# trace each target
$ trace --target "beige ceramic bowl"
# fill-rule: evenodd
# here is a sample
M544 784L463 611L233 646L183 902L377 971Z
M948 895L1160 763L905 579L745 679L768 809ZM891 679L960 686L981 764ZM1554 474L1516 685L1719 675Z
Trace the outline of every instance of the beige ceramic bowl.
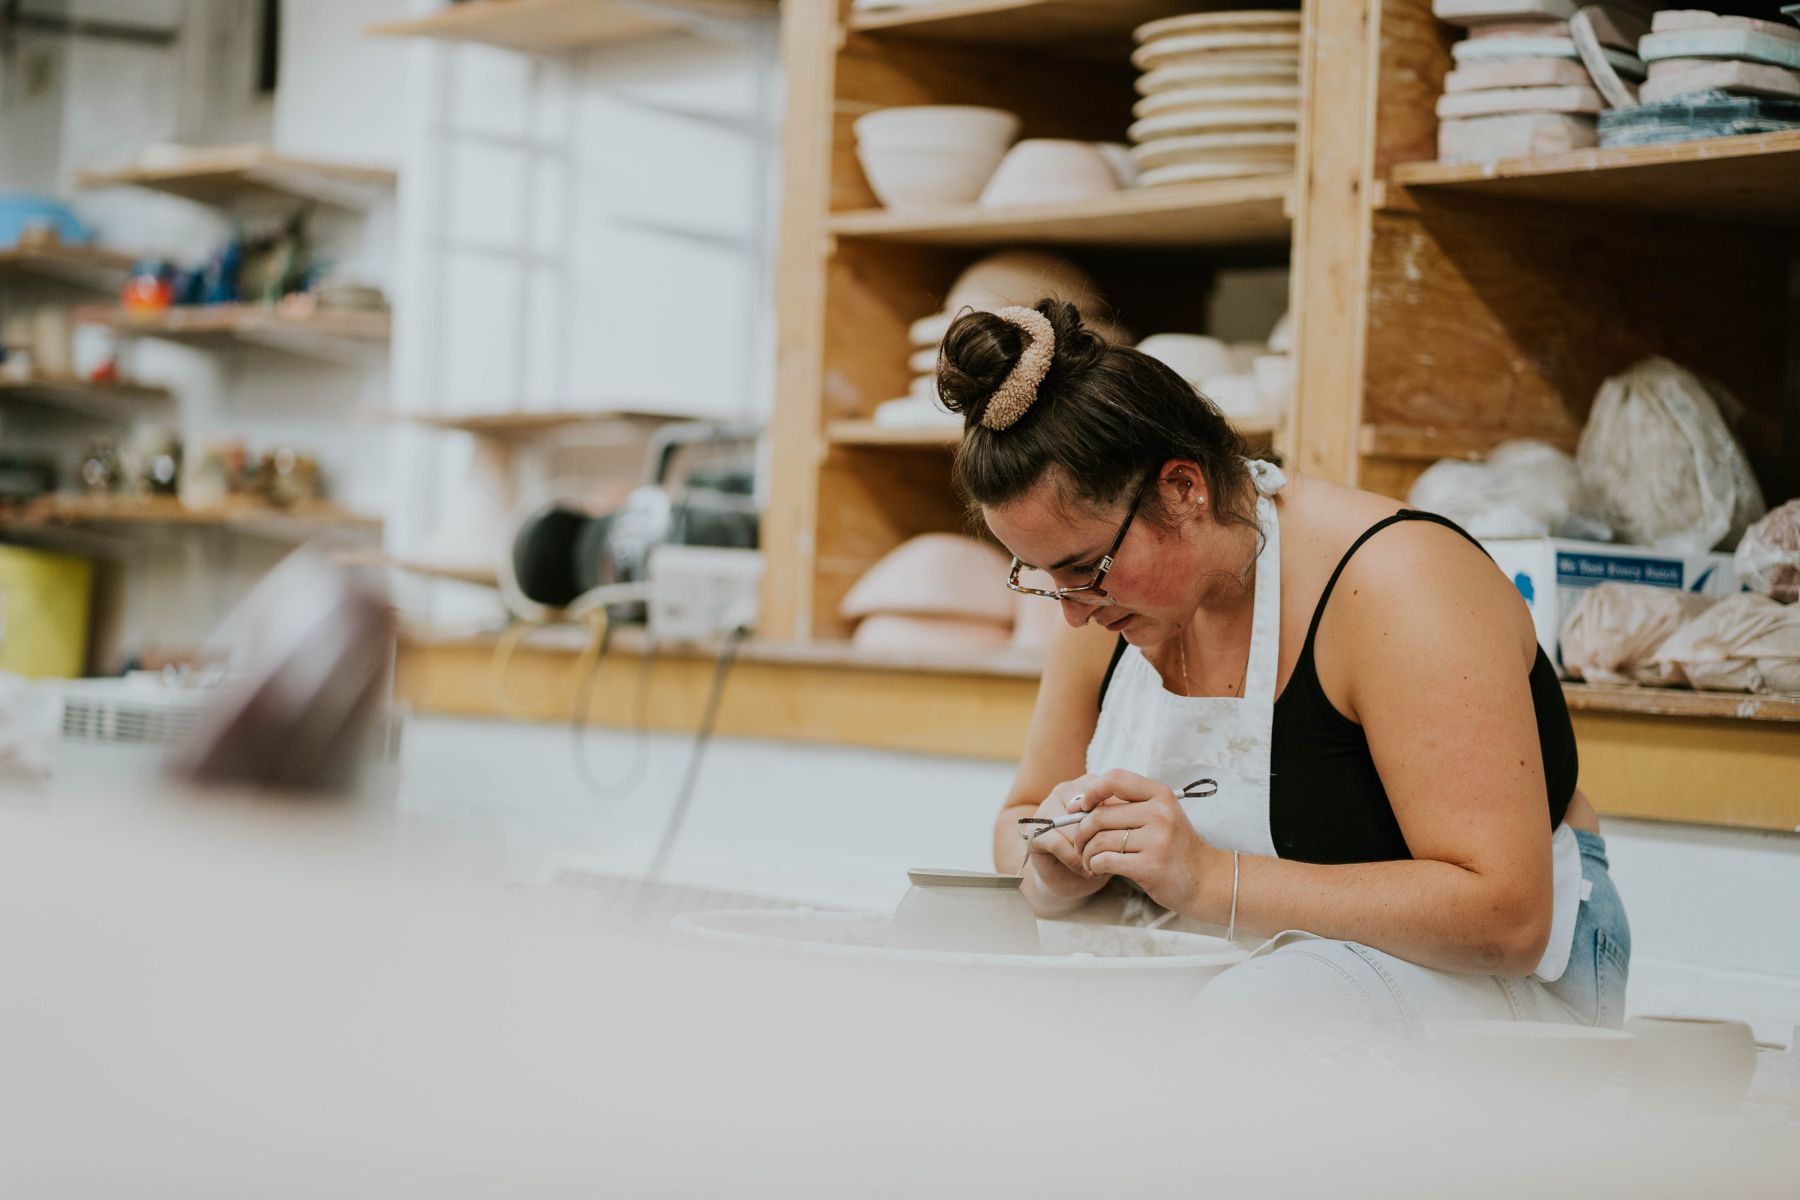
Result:
M861 650L897 655L919 654L951 654L1002 649L1012 645L1012 631L1007 627L993 622L959 618L890 614L877 614L862 619L852 636L852 645Z
M1026 139L1010 149L982 191L978 203L985 207L997 207L1077 203L1120 190L1117 173L1095 143L1062 139Z
M961 870L912 870L907 871L912 885L895 912L889 935L889 946L904 949L992 954L1040 954L1042 949L1035 915L1022 893L1020 876Z
M878 613L939 616L985 620L1010 629L1016 593L1005 587L1011 559L992 546L954 533L928 533L909 539L871 566L846 595L838 610L844 619L852 620Z

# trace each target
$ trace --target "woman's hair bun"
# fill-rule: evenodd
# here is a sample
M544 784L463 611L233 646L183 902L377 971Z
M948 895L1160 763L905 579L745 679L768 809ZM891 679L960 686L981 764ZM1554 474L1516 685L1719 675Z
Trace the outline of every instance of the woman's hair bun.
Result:
M967 426L979 424L993 395L1014 368L1030 343L1030 336L1019 326L988 311L967 310L953 320L940 347L936 378L938 395L949 410L963 415ZM1055 355L1039 393L1054 386L1055 382L1098 359L1106 351L1106 340L1085 327L1080 311L1073 304L1046 297L1031 306L1049 321L1055 337Z

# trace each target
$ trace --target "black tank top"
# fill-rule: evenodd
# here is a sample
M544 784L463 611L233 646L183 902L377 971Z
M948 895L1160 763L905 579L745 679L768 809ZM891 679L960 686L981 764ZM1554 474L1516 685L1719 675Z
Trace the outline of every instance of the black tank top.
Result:
M1374 763L1363 728L1340 713L1325 694L1316 672L1314 645L1317 628L1338 579L1356 550L1382 529L1405 520L1427 520L1449 527L1479 546L1479 542L1449 520L1432 513L1405 509L1369 527L1348 549L1321 594L1293 672L1274 707L1271 754L1270 821L1275 849L1281 858L1318 863L1347 863L1407 859L1412 857ZM1528 679L1534 706L1549 802L1550 828L1561 824L1574 793L1579 769L1575 737L1556 670L1540 646ZM1120 638L1101 684L1101 706L1127 642Z

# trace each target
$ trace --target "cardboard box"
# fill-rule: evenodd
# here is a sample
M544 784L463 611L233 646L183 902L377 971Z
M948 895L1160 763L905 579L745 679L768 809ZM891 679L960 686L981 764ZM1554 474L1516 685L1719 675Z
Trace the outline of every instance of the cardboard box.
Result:
M1674 588L1703 595L1726 596L1742 590L1731 554L1711 552L1692 553L1666 552L1638 546L1546 538L1484 539L1482 545L1517 587L1531 611L1540 644L1560 670L1559 635L1563 623L1585 591L1602 583L1615 582Z

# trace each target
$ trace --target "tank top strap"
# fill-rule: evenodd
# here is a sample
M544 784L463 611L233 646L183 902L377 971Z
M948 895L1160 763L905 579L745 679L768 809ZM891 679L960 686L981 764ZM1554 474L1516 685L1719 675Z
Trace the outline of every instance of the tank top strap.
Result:
M1486 553L1479 541L1453 521L1439 514L1422 510L1402 509L1367 528L1344 553L1323 590L1311 619L1302 652L1303 656L1309 654L1326 605L1341 575L1354 555L1369 539L1389 526L1403 522L1421 520L1441 525L1454 531Z

